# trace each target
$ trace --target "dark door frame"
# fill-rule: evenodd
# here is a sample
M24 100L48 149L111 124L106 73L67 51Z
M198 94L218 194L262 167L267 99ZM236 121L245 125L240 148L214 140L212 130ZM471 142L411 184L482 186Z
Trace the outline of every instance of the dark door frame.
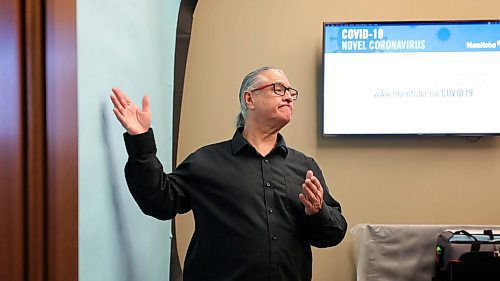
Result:
M0 34L3 46L0 50L0 116L0 150L2 154L0 158L0 249L0 280L61 281L78 280L78 134L76 22L76 0L0 0ZM198 0L181 0L177 30L174 77L174 104L173 167L176 167L177 144L184 78L193 14ZM174 234L171 261L171 280L182 280Z

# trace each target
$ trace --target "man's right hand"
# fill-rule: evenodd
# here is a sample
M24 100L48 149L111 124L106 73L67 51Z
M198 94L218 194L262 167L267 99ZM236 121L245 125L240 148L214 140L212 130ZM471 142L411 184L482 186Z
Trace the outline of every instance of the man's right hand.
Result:
M131 100L130 98L123 93L120 89L116 88L112 88L111 100L114 106L113 111L115 115L122 125L127 131L131 135L135 135L144 133L148 131L151 126L152 115L149 106L149 96L144 96L142 100L142 110L137 107Z

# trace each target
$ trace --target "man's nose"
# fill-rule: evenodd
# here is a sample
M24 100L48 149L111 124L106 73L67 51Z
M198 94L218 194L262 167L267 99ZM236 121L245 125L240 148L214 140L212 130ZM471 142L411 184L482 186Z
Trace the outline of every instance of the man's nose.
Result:
M293 99L290 93L290 90L286 89L288 90L285 90L285 94L283 95L283 99L289 102L292 102L293 100Z

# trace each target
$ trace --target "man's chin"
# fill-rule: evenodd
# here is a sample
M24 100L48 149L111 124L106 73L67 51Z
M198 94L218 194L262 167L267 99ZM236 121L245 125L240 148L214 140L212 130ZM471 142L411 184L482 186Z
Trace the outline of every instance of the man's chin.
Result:
M281 128L282 128L288 124L289 122L290 124L291 118L292 120L291 116L288 118L284 118L281 123L280 126L281 124Z

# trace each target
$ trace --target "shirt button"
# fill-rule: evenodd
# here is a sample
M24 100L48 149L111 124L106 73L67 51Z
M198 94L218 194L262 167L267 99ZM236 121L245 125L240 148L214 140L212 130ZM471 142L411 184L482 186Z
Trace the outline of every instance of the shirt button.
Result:
M270 187L271 185L270 181L269 183L268 181L266 184L266 187Z
M269 160L268 159L264 159L265 164L266 163L269 163Z
M277 240L277 236L276 235L272 235L271 238L273 241Z
M271 208L269 208L268 211L269 213L273 213L275 211Z

